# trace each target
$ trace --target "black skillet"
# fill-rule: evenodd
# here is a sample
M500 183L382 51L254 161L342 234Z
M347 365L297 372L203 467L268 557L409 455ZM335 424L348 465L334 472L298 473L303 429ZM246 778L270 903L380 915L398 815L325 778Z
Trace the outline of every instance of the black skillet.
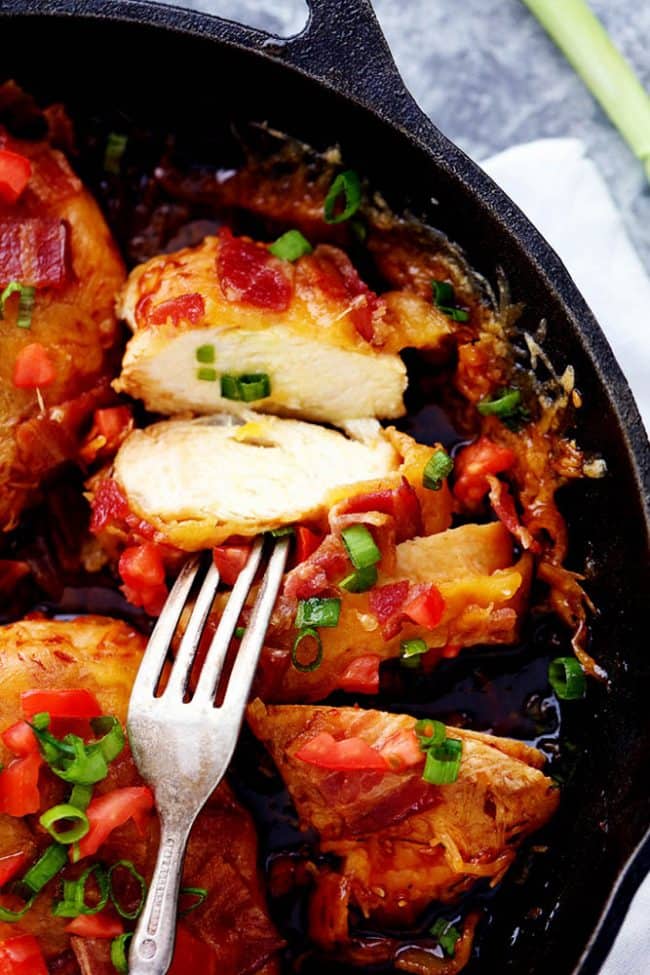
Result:
M493 182L431 124L407 93L367 0L310 0L310 23L300 35L287 41L203 14L150 4L104 0L0 0L1 79L14 77L43 100L63 100L76 118L115 111L202 144L215 132L227 152L230 120L263 120L317 147L340 143L345 160L381 189L396 210L409 206L462 245L472 266L494 281L496 266L504 268L515 300L526 304L521 326L534 330L542 316L548 323L547 347L558 369L572 363L584 401L576 435L585 449L604 455L610 472L604 480L582 483L564 491L562 505L571 525L571 567L587 571L589 592L600 610L592 625L592 653L609 672L610 686L591 686L587 702L563 708L563 736L571 744L572 768L548 854L531 856L526 871L507 880L493 902L492 919L481 932L479 953L466 972L594 975L599 970L639 882L650 867L649 715L650 675L646 617L650 591L648 544L650 513L650 449L635 403L603 334L556 254Z

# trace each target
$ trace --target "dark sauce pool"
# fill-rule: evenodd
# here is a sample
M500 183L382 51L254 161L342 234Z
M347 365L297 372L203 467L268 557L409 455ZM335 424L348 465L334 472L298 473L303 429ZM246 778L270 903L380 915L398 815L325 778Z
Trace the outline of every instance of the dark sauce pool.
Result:
M569 635L553 617L542 616L530 618L521 643L513 647L478 647L464 650L456 660L443 660L430 675L403 670L395 660L383 666L380 693L370 699L335 693L326 703L367 707L440 719L450 724L520 739L540 748L549 760L548 772L560 782L570 781L574 760L569 743L560 748L561 714L547 681L548 662L556 656L571 654ZM220 225L225 215L205 201L200 167L176 193L172 185L155 177L157 164L170 145L161 135L131 131L122 178L109 177L101 167L107 131L129 131L128 119L87 119L79 131L80 156L74 162L102 206L129 266L153 254L194 243ZM3 558L24 559L32 569L31 580L21 582L0 610L0 621L8 622L34 610L59 618L82 614L106 614L125 619L146 633L152 628L151 619L125 602L108 572L89 575L81 571L77 551L88 521L88 508L82 497L82 479L77 471L67 470L47 488L45 503L28 513L20 527L5 541ZM257 822L261 866L271 880L279 860L322 862L313 834L301 832L289 796L263 747L244 729L229 775L232 786ZM552 823L523 848L505 880L493 890L482 880L456 906L442 910L433 907L414 929L406 931L375 931L359 918L351 918L354 936L367 939L390 936L408 944L423 940L437 915L458 922L471 909L479 907L483 915L467 975L481 967L481 931L499 922L500 916L519 917L518 897L530 871L552 840L557 826ZM442 443L452 453L468 438L457 430L440 403L446 372L410 350L405 356L409 372L408 415L398 426L422 443ZM309 883L269 898L271 915L288 944L284 954L286 971L358 973L359 968L319 956L308 942L306 919ZM244 212L226 214L236 231L268 236L268 225ZM533 907L507 935L511 946L526 925L543 923ZM236 152L218 162L225 167L239 164Z

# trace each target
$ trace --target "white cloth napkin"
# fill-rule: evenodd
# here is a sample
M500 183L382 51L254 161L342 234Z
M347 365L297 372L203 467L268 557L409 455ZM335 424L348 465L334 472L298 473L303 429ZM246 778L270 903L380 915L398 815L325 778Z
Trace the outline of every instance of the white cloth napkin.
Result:
M622 221L603 180L593 163L586 157L583 143L574 139L543 139L511 148L487 160L482 166L520 207L557 251L596 316L633 391L647 430L650 430L650 344L648 333L650 321L650 280L626 233ZM601 975L650 975L650 876L637 893Z

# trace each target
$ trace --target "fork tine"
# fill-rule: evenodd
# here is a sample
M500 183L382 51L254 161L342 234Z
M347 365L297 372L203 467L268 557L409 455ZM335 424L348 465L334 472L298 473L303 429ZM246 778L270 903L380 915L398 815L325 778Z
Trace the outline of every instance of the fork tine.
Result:
M245 633L229 679L222 707L226 709L239 710L243 719L243 712L249 693L259 656L282 579L288 555L290 540L288 536L279 539L276 543L265 574Z
M206 704L212 701L220 678L225 660L238 620L256 574L262 556L263 538L258 538L252 548L246 565L238 577L205 658L192 701Z
M193 556L185 562L167 599L164 610L158 620L150 637L132 688L129 711L143 699L153 696L166 658L173 635L200 565L200 556Z
M193 662L200 642L204 627L214 600L220 579L219 572L215 565L211 563L207 571L183 636L173 664L169 680L161 697L180 698L184 696Z

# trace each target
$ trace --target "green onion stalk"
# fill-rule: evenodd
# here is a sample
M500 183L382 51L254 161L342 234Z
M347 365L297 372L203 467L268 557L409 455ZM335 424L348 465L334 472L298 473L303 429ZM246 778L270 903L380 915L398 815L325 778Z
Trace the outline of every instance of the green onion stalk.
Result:
M646 176L650 181L650 97L643 87L631 66L615 46L601 23L584 0L523 0L562 51L644 166Z

